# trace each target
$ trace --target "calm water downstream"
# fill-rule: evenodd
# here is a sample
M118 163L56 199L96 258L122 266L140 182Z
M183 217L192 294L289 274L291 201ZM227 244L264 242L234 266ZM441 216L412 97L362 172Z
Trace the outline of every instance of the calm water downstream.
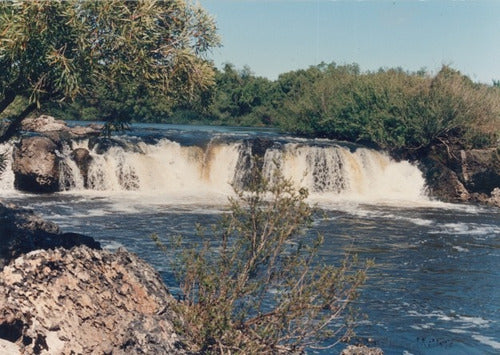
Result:
M302 180L313 191L311 200L326 213L314 223L312 234L319 230L325 237L325 245L320 252L327 262L336 263L344 252L357 253L361 259L370 258L376 260L358 303L360 310L368 316L357 328L358 341L381 347L388 354L500 354L500 210L486 207L452 205L429 201L413 166L407 163L393 163L371 151L345 151L339 148L333 153L314 142L298 147L296 142L269 153L282 154L283 166L289 177L310 175ZM142 170L157 166L151 161L171 152L172 147L163 141L154 141L154 149L141 154L148 157L147 161L126 156L120 161L130 161L129 166L138 178L135 191L118 188L121 180L115 185L95 186L89 190L76 185L68 191L50 195L28 195L9 189L9 177L4 177L2 197L19 205L31 207L46 218L59 224L63 230L83 233L95 237L107 250L123 246L138 254L156 267L175 293L175 284L169 269L168 257L158 251L148 236L157 232L166 242L170 236L181 234L188 238L194 238L194 223L209 224L215 222L224 208L224 203L230 190L213 182L225 178L223 172L230 168L237 171L242 149L226 144L211 151L211 171L202 171L205 183L196 180L196 173L190 170L190 159L199 160L200 156L189 151L185 161L162 160L163 169L181 174L180 180L175 180L175 174L155 176L177 182L163 185L158 191L153 188L160 183L152 178L142 178ZM193 132L182 127L170 134L169 141L175 141L174 133L183 138L182 147L187 147L194 141L204 140L205 153L213 140L207 132ZM96 178L112 169L101 164L111 161L111 157L103 157ZM165 127L155 127L154 133L165 137ZM332 168L336 163L340 159L336 169L354 169L337 174ZM215 134L230 134L234 139L234 132L219 132ZM128 170L113 163L114 169ZM141 134L152 134L142 127ZM239 135L255 134L239 131ZM178 155L187 153L180 149Z

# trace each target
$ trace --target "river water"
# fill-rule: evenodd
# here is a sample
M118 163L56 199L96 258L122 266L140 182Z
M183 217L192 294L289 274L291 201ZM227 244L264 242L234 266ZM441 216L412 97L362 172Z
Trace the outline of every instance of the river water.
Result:
M169 257L156 248L149 235L156 232L167 244L171 236L179 235L195 240L194 225L215 223L225 209L225 203L232 190L228 182L237 183L243 179L245 166L242 162L250 152L245 140L257 136L275 142L266 145L263 170L279 164L286 176L311 190L310 201L324 212L315 222L306 240L319 231L326 238L320 256L334 265L345 252L358 254L360 259L375 259L357 306L368 318L360 318L356 341L381 348L388 354L500 354L500 213L498 209L477 206L445 204L428 199L420 171L409 162L394 162L383 154L363 148L336 142L299 140L280 136L273 132L223 128L156 125L141 125L121 139L141 148L113 147L105 152L92 151L93 160L86 188L70 161L65 163L65 185L68 191L47 195L26 194L13 190L13 177L8 170L0 179L0 197L23 206L29 206L44 217L59 224L63 230L91 235L111 250L123 246L138 254L158 269L174 294L177 289L169 267ZM75 141L71 149L88 143ZM338 353L342 346L333 349Z

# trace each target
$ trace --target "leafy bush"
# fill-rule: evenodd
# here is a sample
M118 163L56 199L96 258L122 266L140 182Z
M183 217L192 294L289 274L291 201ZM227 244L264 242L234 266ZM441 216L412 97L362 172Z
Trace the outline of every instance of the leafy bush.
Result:
M261 178L255 179L248 191L237 191L237 198L230 199L230 211L214 229L214 238L218 238L216 247L207 238L201 243L184 249L178 264L178 272L181 289L186 299L178 304L185 321L183 328L185 334L195 341L196 347L193 351L207 353L275 353L293 351L301 352L307 347L313 347L326 338L334 343L348 338L352 333L352 323L348 311L349 305L357 296L357 290L365 282L366 268L357 268L356 257L346 256L339 267L322 264L317 255L323 239L320 235L312 245L304 245L301 235L312 220L313 210L305 201L308 192L303 189L297 190L278 173L273 179L273 185Z
M381 70L374 73L362 73L351 70L349 66L336 66L332 64L322 68L322 75L317 79L309 83L299 96L285 97L281 109L281 125L285 130L304 135L319 136L371 144L387 150L413 152L424 151L433 145L457 146L461 148L478 148L495 145L500 134L500 90L496 87L475 83L454 69L444 66L436 76L432 77L421 72L412 74L399 69Z

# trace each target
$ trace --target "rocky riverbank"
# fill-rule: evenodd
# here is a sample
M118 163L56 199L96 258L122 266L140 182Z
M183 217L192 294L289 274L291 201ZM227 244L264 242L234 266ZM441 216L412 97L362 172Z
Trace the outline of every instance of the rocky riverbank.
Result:
M162 354L176 354L185 353L186 342L174 331L174 323L182 321L173 309L176 302L169 293L157 272L134 254L121 250L115 253L101 250L99 244L90 237L71 233L61 233L57 225L43 220L28 210L0 203L0 244L2 248L0 258L0 353L17 354L62 354L79 353L83 354L98 353L129 354L133 353Z
M70 250L59 248L52 250L37 250L17 258L0 272L0 338L10 343L11 350L17 347L20 354L156 354L185 354L185 341L174 331L174 322L179 321L172 307L176 302L168 292L156 271L150 266L133 254L121 249L115 253L95 250L85 247L76 247Z
M500 207L500 148L478 149L473 150L453 149L449 149L446 147L434 147L429 154L419 162L426 176L426 181L429 188L431 196L440 200L448 202L461 203L467 202L472 203L477 203Z
M4 247L0 259L0 354L181 354L190 353L190 341L176 331L176 327L183 324L182 318L176 311L177 301L171 296L158 273L149 265L134 254L121 249L114 253L102 250L99 244L90 237L69 233L62 233L57 225L42 219L29 210L0 202L0 245ZM382 349L350 346L342 354L377 355L383 354Z

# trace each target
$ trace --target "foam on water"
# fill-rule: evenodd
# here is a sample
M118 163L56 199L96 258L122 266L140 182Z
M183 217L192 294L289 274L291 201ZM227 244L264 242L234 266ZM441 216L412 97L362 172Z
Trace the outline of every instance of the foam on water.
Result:
M493 235L500 235L500 226L487 224L467 223L460 222L458 223L448 223L442 224L438 226L439 228L430 232L432 234L441 234L462 235L466 235L478 237L487 237Z
M500 350L500 342L492 338L485 336L477 334L472 335L472 337L476 340L482 343L491 347L496 350Z

